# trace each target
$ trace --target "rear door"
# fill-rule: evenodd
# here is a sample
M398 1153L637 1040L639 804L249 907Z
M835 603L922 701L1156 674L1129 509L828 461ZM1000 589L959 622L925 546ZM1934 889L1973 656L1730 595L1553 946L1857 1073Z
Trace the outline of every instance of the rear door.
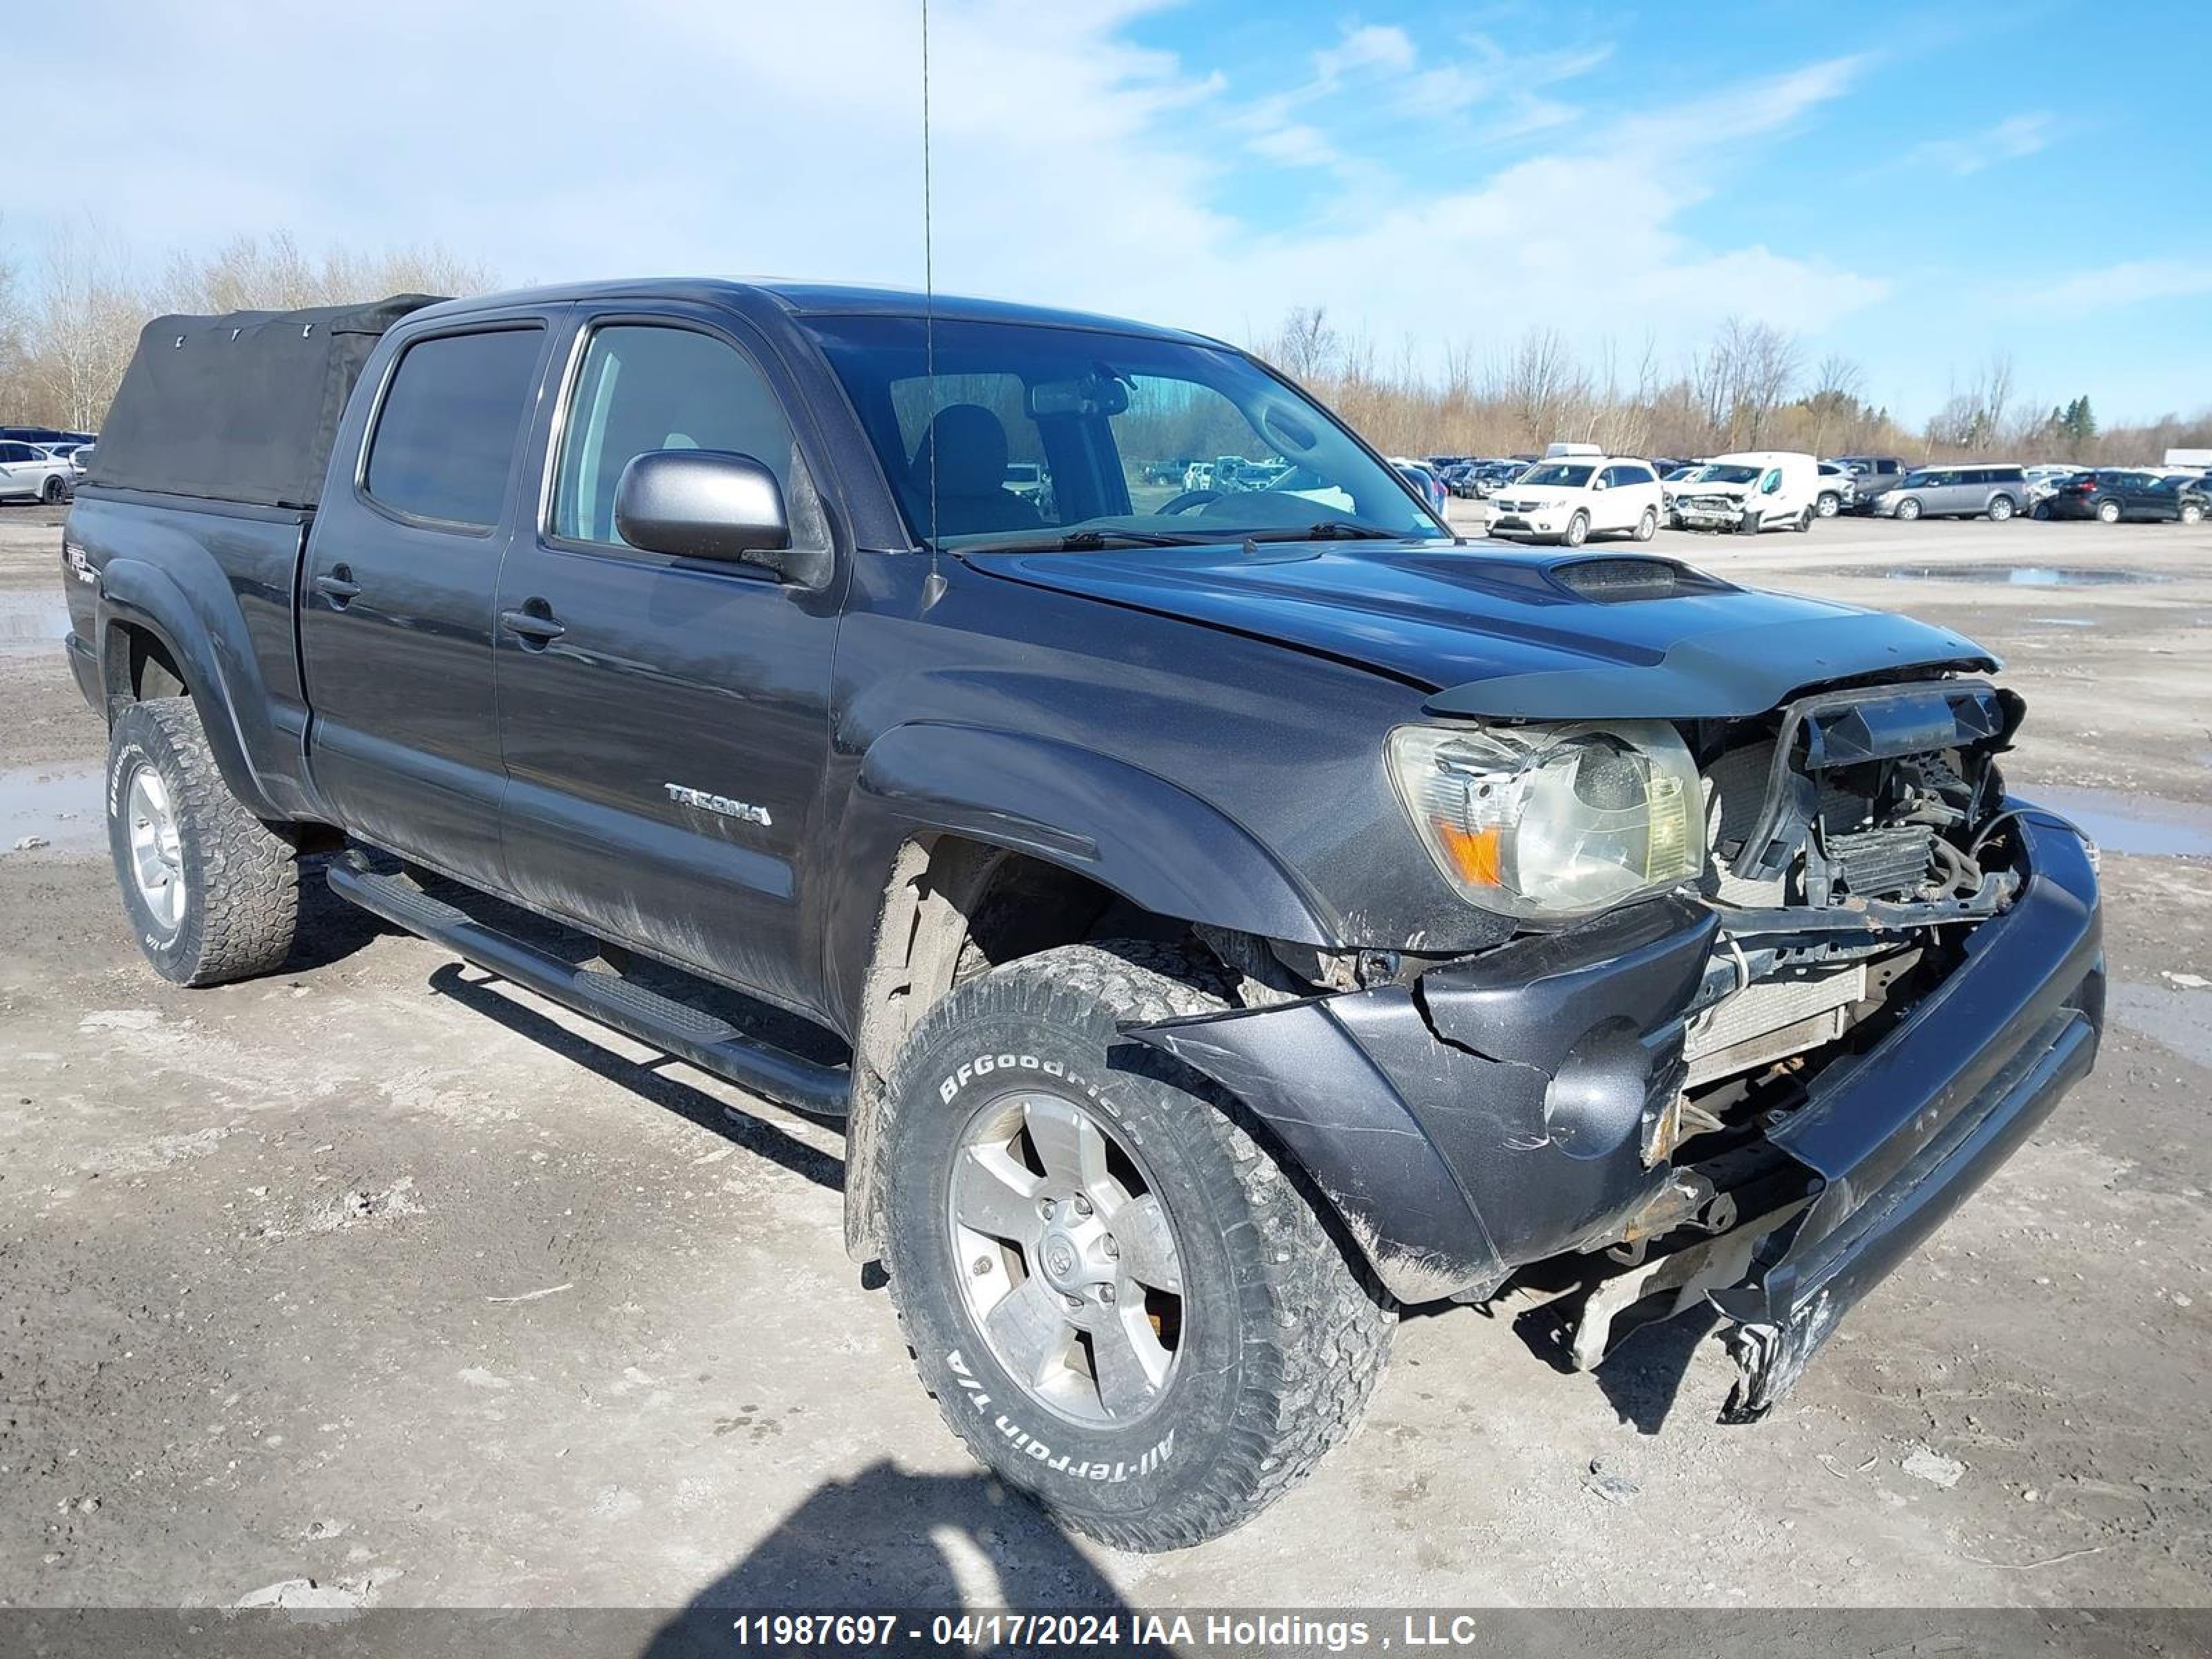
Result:
M514 311L407 332L364 416L349 416L337 452L357 457L349 489L329 486L311 537L301 600L302 663L310 708L309 763L313 781L337 821L356 836L482 886L503 886L498 808L504 788L493 682L492 629L498 572L511 536L518 456L544 372L552 313Z
M503 823L514 890L533 907L804 1011L819 1002L805 868L823 777L838 601L849 561L820 592L787 585L762 567L652 554L628 546L614 526L614 499L624 465L650 450L701 448L745 453L769 466L782 484L795 545L826 545L831 532L790 413L795 393L758 337L721 312L675 305L585 315L565 348L565 389L543 441L543 497L501 574L498 614L531 618L531 633L502 627L498 641L500 722L509 787Z

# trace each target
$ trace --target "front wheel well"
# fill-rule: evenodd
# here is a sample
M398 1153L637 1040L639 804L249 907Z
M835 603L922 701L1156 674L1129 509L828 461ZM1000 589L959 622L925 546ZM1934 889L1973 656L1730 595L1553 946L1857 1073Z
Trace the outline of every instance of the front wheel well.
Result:
M858 1261L875 1259L880 1249L880 1148L889 1077L909 1033L954 988L1000 965L1063 946L1112 939L1193 945L1200 960L1218 960L1219 951L1188 921L1153 913L1080 872L1032 855L957 836L915 836L901 845L885 887L854 1029L850 1118L848 1123L846 1238L848 1253ZM1242 975L1224 968L1219 992L1234 1000Z

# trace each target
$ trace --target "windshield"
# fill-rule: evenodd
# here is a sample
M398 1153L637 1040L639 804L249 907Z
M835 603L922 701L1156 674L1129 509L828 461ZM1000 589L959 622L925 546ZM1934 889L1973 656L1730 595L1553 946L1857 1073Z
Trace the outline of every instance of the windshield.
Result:
M1064 540L1206 541L1310 531L1425 538L1448 534L1396 471L1370 456L1333 416L1238 353L1199 344L1071 327L938 320L930 340L919 317L817 318L807 321L856 410L917 543L949 549L1058 547Z
M1591 466L1553 463L1532 466L1516 482L1531 486L1547 485L1580 489L1587 485L1594 470Z
M1739 484L1750 483L1759 477L1760 469L1754 465L1716 463L1705 466L1693 476L1692 482Z

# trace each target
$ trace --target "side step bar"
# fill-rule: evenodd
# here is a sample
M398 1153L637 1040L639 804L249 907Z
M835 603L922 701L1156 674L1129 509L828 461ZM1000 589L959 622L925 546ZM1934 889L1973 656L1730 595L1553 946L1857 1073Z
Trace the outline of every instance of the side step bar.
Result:
M461 956L464 960L781 1104L818 1115L842 1117L848 1112L849 1068L813 1061L751 1039L726 1022L600 969L580 969L483 924L458 908L428 895L401 876L372 872L341 858L328 865L327 883L340 897Z

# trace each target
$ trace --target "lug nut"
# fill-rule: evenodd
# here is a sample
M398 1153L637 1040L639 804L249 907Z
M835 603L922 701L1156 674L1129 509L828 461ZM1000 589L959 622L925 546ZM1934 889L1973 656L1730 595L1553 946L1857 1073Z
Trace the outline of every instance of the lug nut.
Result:
M1103 1238L1102 1244L1103 1250L1108 1259L1118 1259L1120 1254L1117 1242L1109 1235Z
M1101 1286L1098 1293L1100 1301L1106 1304L1113 1304L1116 1299L1116 1293L1114 1286L1110 1284Z
M1078 1195L1073 1200L1073 1210L1078 1217L1089 1217L1092 1212L1092 1205L1085 1196Z
M1049 1221L1055 1218L1057 1206L1054 1200L1048 1198L1043 1200L1041 1206L1041 1212L1043 1218Z
M1073 1311L1080 1311L1083 1306L1081 1297L1071 1295L1065 1298L1068 1309Z
M980 1256L973 1262L972 1272L975 1276L985 1276L989 1273L991 1265L989 1258Z

